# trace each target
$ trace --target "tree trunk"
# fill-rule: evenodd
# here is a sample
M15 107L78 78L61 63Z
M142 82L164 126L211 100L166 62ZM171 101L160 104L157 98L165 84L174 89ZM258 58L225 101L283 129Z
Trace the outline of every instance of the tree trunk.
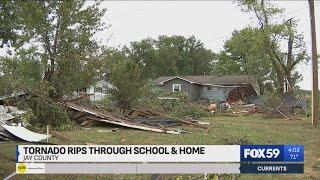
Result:
M258 79L258 83L260 91L260 95L264 95L264 93L265 87L263 82L259 77Z

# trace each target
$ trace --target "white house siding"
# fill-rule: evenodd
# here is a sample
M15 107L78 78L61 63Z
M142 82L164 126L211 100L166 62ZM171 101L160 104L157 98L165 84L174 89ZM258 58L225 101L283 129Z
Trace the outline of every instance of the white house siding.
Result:
M94 94L90 96L90 100L93 101L102 101L100 100L106 99L104 98L108 95L103 93L97 92L94 93Z
M93 94L94 94L95 90L94 86L89 86L91 87L86 88L86 94L90 95Z

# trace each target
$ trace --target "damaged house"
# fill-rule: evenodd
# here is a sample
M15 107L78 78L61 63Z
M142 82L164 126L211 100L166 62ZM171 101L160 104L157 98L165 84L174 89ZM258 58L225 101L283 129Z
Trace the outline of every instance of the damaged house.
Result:
M238 90L244 92L239 96L245 96L246 99L251 96L255 96L259 95L259 90L258 86L254 77L247 75L236 75L232 76L163 76L158 78L154 80L154 83L165 90L172 92L185 91L191 99L196 100L221 101L226 101L231 95L240 94L234 90Z

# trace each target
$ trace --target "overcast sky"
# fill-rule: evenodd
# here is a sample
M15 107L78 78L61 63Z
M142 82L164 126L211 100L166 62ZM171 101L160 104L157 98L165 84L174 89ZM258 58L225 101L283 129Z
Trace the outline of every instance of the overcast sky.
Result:
M197 38L204 42L206 47L216 52L222 50L224 41L230 38L231 34L235 29L239 30L249 25L256 26L256 20L249 14L242 12L233 1L103 1L102 7L107 8L107 12L103 20L108 24L112 26L109 29L99 33L98 36L110 46L120 46L149 37L156 38L160 35L180 35L189 36L193 35ZM286 9L286 19L294 17L299 20L298 26L298 31L304 34L305 40L308 46L310 46L310 31L308 1L307 0L301 1L274 1L275 4ZM298 70L303 76L303 81L299 84L302 89L311 89L311 66L309 62L307 65L299 65ZM320 36L320 1L315 1L318 52L319 52L320 42L319 40Z

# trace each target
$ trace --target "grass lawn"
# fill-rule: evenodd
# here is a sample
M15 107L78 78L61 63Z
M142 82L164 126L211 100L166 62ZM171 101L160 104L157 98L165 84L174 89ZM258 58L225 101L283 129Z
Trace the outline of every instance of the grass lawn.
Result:
M62 144L83 144L87 143L104 144L144 144L148 145L159 144L205 144L209 145L220 144L224 144L236 142L236 140L248 142L252 144L301 144L305 145L305 174L283 175L247 175L243 174L236 176L239 179L320 179L320 127L313 128L309 118L298 120L268 119L263 118L261 114L256 114L246 117L233 117L221 116L205 118L201 120L210 122L210 126L206 129L194 128L187 128L188 133L180 135L175 135L155 133L131 129L121 128L116 132L97 132L101 129L110 129L114 128L107 125L95 127L88 129L81 129L61 132L62 135L68 138L67 140L52 138L50 142ZM16 175L13 179L93 179L150 179L151 175ZM0 177L5 177L15 171L15 145L23 143L11 142L0 142ZM177 175L170 178L175 179L192 179L201 175ZM231 179L231 176L219 176L223 179ZM165 176L167 179L171 176Z

